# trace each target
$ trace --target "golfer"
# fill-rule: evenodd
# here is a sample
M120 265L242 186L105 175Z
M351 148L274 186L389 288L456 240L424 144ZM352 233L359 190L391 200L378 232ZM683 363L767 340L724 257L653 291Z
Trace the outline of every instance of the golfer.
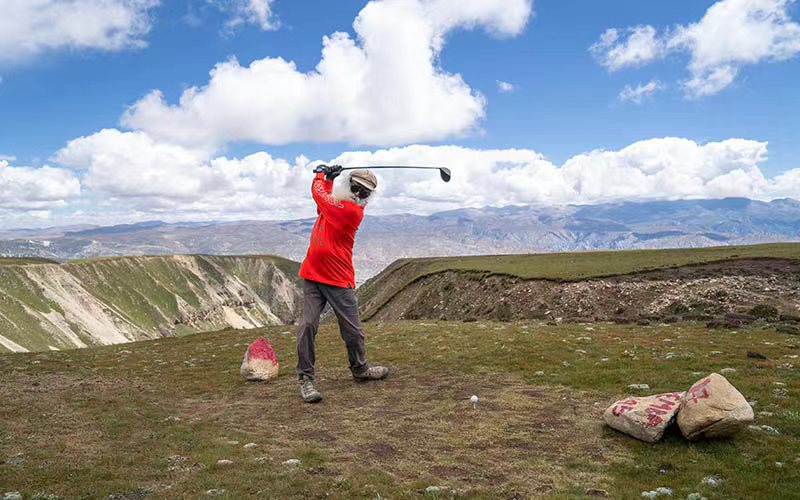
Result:
M322 400L322 394L315 388L315 340L322 311L326 304L330 304L337 318L340 332L346 346L352 376L359 381L384 379L389 373L388 367L370 366L366 358L364 341L365 337L361 324L356 300L354 271L352 256L355 234L363 218L365 207L370 196L377 186L377 177L368 170L354 170L350 176L348 190L338 196L334 196L333 187L334 179L341 174L342 167L321 165L314 170L316 174L312 184L312 195L317 207L318 216L311 233L309 249L298 274L303 280L304 299L302 317L296 333L296 342L298 358L297 373L301 388L301 396L306 403L314 403Z

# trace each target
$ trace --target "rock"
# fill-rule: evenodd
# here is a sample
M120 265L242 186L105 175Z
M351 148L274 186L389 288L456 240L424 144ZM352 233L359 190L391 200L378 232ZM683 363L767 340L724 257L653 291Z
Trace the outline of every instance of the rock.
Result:
M254 462L259 463L264 463L273 461L274 460L270 457L265 457L261 456L263 457L258 457L254 459Z
M252 443L248 443L243 446L246 449L251 449L257 447L257 445L258 444L250 442Z
M209 496L220 496L225 494L226 490L224 489L211 489L206 491L206 495Z
M673 420L678 410L683 394L679 393L668 393L646 397L633 397L617 401L604 412L604 420L611 427L619 431L646 442L656 442L661 439L666 429Z
M285 467L286 466L292 467L297 466L300 464L300 460L296 459L290 459L285 461L282 463Z
M609 495L608 491L603 489L595 488L590 488L585 491L585 495L591 497L608 497Z
M650 388L648 384L632 384L628 386L629 389L636 390L649 390Z
M731 437L752 423L754 419L754 411L742 394L722 375L713 373L694 384L686 393L681 403L677 418L678 425L684 437L690 440L695 440L701 438L720 438Z
M545 374L545 372L543 371L539 371L535 372L535 375L538 376L544 376Z
M717 476L713 475L709 475L711 476L707 476L702 479L702 484L708 485L714 487L718 486L722 483L722 479Z
M218 464L216 465L223 466L232 465L233 463L233 461L226 459L221 459L216 462Z
M425 493L433 494L434 493L438 493L441 489L440 487L436 486L427 486L429 487L425 488Z
M765 425L751 425L748 427L752 430L759 431L771 434L780 434L780 432L775 428L771 426Z
M707 498L703 496L699 493L695 492L688 495L687 494L686 500L707 500Z
M774 412L762 411L758 413L758 416L763 417L770 417L774 416Z
M727 374L736 373L737 370L734 368L727 367L729 368L724 368L720 370L720 373L723 374Z
M21 500L23 499L22 495L18 492L14 491L15 492L7 492L3 494L2 499L3 500Z
M760 353L755 351L747 351L747 358L764 360L768 359L767 357Z
M792 324L781 323L776 327L776 331L781 333L785 333L793 335L800 335L800 327Z
M247 380L252 381L267 381L277 377L279 369L279 365L273 349L269 342L263 336L256 339L246 350L240 370L241 375Z

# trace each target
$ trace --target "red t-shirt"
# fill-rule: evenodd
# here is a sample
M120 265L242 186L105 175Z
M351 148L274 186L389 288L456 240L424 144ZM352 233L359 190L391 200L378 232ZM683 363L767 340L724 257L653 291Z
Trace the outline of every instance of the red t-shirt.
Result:
M300 267L299 276L305 279L344 288L355 288L355 280L352 256L355 234L363 218L364 208L353 202L334 198L332 194L333 182L324 178L324 173L318 173L312 183L312 195L317 205L318 217L312 229L310 244L306 257Z

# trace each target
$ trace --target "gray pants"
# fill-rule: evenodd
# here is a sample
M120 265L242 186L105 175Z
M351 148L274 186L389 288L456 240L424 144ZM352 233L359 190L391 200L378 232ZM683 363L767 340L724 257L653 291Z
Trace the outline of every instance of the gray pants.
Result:
M297 374L300 381L304 378L315 379L315 340L320 320L320 316L326 304L330 303L338 321L341 336L345 343L348 354L350 369L353 374L358 375L362 374L369 368L366 359L364 340L365 337L361 325L354 289L337 287L303 279L303 289L304 297L302 317L296 333L296 340L298 359Z

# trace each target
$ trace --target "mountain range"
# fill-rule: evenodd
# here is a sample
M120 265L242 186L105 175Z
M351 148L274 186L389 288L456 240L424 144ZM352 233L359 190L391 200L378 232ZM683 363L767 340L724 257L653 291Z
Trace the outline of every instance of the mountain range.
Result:
M713 200L682 200L558 206L515 206L460 209L427 215L396 215L366 216L358 234L354 257L358 281L362 282L377 273L397 258L410 257L549 252L577 250L693 247L787 241L800 241L800 200L782 199L766 202L740 198ZM273 254L296 260L303 260L314 218L282 221L189 222L173 223L152 221L103 227L87 225L39 229L0 230L0 255L41 257L59 260L104 256L189 253L216 254Z

